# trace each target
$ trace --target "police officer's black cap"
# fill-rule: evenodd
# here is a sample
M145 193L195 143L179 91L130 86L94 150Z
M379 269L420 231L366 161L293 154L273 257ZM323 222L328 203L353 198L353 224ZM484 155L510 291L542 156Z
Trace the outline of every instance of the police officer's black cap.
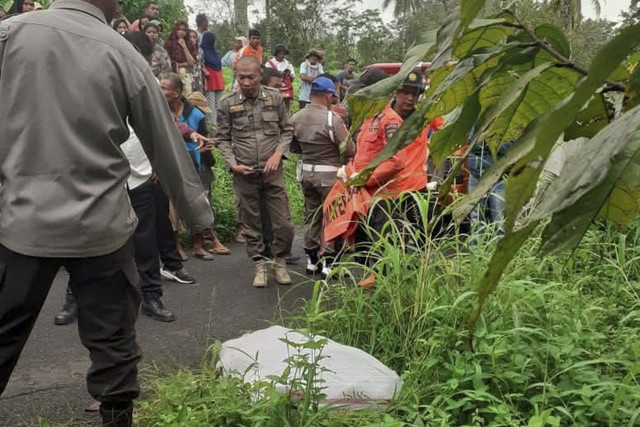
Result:
M406 87L415 88L422 90L423 86L422 77L419 72L415 71L411 71L405 80L402 86L402 87Z
M289 52L286 46L282 44L278 44L274 46L274 48L273 53L275 57L277 54L282 52L283 53L287 55L289 54Z

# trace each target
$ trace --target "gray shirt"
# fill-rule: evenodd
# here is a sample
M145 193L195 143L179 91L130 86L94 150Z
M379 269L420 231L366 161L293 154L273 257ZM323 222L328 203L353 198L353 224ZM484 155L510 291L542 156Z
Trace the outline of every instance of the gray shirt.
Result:
M22 14L0 22L0 243L16 253L40 257L91 257L112 253L124 245L134 232L137 222L126 191L129 164L120 147L129 136L128 119L168 194L175 204L183 220L196 232L212 225L212 213L182 139L151 69L144 59L124 38L108 26L100 9L80 0L57 0L49 10Z

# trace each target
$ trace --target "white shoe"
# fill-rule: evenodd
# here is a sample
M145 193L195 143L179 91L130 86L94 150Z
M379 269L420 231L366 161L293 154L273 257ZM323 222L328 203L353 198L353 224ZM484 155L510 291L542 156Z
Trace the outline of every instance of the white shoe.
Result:
M323 279L325 279L330 275L332 271L327 264L326 261L323 260L322 264L322 268L321 273Z
M306 274L310 275L314 275L317 273L318 273L319 268L320 267L315 264L314 264L309 256L307 256L307 263L306 270Z

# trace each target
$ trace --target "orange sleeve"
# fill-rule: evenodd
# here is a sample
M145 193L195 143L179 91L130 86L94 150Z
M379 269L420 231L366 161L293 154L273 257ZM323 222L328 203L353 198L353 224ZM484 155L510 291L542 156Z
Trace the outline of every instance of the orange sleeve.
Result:
M246 47L244 47L236 54L232 63L232 70L236 71L236 65L239 59L244 55L244 51Z
M385 161L376 168L367 183L366 187L381 187L385 185L397 175L405 166L407 161L406 156L406 150L402 149L389 159ZM393 123L387 123L379 129L380 134L379 137L383 138L385 148L388 141L395 133L400 125L401 124L392 122Z
M435 132L439 130L444 126L445 122L444 117L440 116L433 119L430 124L431 129Z

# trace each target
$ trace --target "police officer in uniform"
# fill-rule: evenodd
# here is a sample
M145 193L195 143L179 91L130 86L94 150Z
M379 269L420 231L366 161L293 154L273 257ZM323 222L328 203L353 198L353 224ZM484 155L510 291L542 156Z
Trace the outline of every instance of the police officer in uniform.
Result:
M265 203L272 225L272 235L271 250L274 256L273 273L278 284L291 285L291 279L286 269L285 257L290 254L294 233L285 187L282 159L288 152L293 132L282 98L277 90L261 86L262 71L258 61L251 57L243 57L237 63L236 72L239 88L221 99L218 109L218 146L230 170L234 175L234 181L248 254L255 264L253 287L267 287L268 277L264 258L265 252L261 215L261 198Z
M321 237L323 220L322 215L322 208L324 201L337 179L336 175L341 165L340 144L346 139L348 132L341 118L329 109L337 97L334 83L326 77L318 77L311 84L310 103L307 108L301 110L292 117L294 136L290 151L302 154L301 175L301 182L304 195L306 216L305 221L306 229L304 239L304 247L307 254L307 274L321 273L326 276L329 272L327 262L334 256L334 248L332 244L323 243ZM353 157L355 149L352 142L345 151L345 158ZM321 263L319 256L326 258Z

